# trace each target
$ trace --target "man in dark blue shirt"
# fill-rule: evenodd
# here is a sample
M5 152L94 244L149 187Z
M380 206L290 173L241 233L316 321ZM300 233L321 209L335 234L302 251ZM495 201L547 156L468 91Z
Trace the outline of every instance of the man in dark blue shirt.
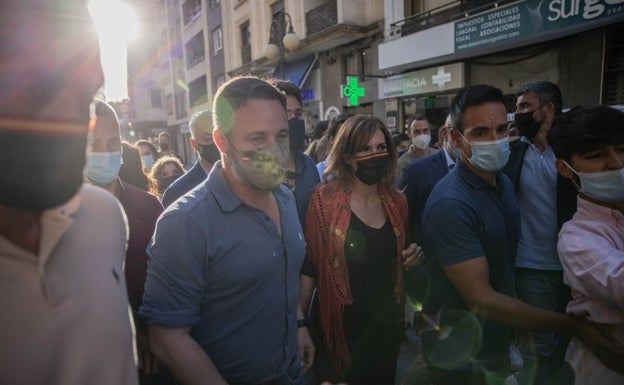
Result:
M141 314L148 324L153 351L181 382L187 384L269 384L282 385L303 384L303 371L311 367L314 351L307 329L298 320L304 319L299 304L299 273L305 253L305 245L293 195L282 183L289 151L285 98L276 88L258 78L240 77L225 83L217 92L213 109L215 116L214 139L221 153L221 160L215 164L206 181L167 208L159 220L149 251L150 255L147 281Z
M450 173L435 186L425 206L423 217L424 245L426 255L435 261L429 264L432 288L424 304L421 331L423 346L433 384L478 384L491 383L493 378L503 378L509 370L508 350L512 327L560 332L565 335L574 335L587 342L601 359L618 356L620 347L612 342L595 324L565 315L533 307L514 298L515 258L519 233L519 213L511 181L500 172L509 157L509 138L506 111L501 91L491 86L477 85L461 90L450 105L453 124L451 134L454 146L460 150L460 158L454 171Z

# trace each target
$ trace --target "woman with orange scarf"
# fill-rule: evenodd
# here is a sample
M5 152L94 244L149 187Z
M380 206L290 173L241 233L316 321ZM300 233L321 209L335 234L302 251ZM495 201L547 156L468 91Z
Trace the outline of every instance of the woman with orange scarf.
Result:
M402 193L395 189L395 168L397 155L388 130L378 118L362 115L357 115L348 119L340 129L329 156L330 161L324 176L325 182L316 187L310 202L306 219L307 259L302 270L301 289L302 306L310 303L314 286L318 287L318 315L314 317L312 332L316 337L315 378L320 381L345 382L352 384L393 384L399 348L403 330L402 303L403 296L402 271L421 262L423 256L422 251L414 244L407 246L408 212L406 200Z

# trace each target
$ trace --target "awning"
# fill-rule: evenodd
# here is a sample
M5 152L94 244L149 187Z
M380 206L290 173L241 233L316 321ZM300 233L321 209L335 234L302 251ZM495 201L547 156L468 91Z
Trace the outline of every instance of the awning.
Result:
M310 72L311 68L314 64L316 58L315 54L307 57L291 62L283 64L283 77L281 73L282 69L280 65L277 66L274 71L272 77L277 78L288 80L294 83L301 88L306 79Z

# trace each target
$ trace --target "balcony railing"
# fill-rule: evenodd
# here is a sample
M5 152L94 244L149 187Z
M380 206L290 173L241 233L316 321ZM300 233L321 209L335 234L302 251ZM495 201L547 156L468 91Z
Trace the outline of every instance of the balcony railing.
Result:
M460 0L456 0L450 2L423 12L411 16L407 18L391 24L391 33L393 37L400 37L412 34L432 27L468 17L505 4L513 2L518 0L500 0L496 1L488 0L472 1Z
M315 8L309 11L305 15L307 36L309 36L336 25L338 22L337 7L337 0L330 0Z

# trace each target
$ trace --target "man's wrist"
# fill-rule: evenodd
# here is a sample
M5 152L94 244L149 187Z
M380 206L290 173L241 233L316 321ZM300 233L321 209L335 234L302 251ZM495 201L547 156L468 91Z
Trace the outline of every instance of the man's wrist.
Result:
M309 317L305 317L302 319L298 319L297 322L297 328L300 328L307 327L311 326L311 321Z

